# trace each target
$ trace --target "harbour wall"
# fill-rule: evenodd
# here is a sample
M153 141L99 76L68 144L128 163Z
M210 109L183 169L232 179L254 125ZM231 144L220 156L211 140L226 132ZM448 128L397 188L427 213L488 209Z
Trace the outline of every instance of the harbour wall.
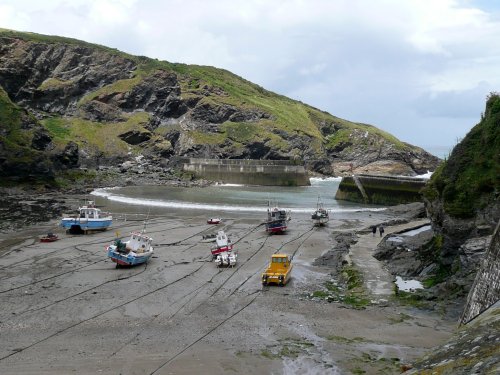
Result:
M477 275L473 285L469 293L463 313L460 320L460 324L465 324L472 320L500 300L500 222L499 222L494 233L489 247L482 262L481 267Z
M263 160L241 159L206 159L191 158L182 160L182 168L184 172L192 173L197 177L203 178L214 181L220 181L226 183L253 185L278 186L305 186L310 185L309 178L304 166L291 161L281 160Z
M343 177L336 194L335 198L339 200L343 200L361 203L367 203L385 205L393 205L423 201L422 200L421 190L425 185L428 179L403 177L383 176L359 174L350 176Z

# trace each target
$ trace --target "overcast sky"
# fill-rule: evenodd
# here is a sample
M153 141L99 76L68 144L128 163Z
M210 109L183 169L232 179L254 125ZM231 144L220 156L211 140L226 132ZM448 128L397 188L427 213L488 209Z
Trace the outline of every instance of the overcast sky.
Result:
M18 30L71 37L116 48L129 53L175 62L213 66L226 69L270 90L304 102L342 118L372 124L393 134L402 140L425 148L441 156L461 139L480 119L488 92L500 90L500 1L492 0L181 0L0 0L0 27Z

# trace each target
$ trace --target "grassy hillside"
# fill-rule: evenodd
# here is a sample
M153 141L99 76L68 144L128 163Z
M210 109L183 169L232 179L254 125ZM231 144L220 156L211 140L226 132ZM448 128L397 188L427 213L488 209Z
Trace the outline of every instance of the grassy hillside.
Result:
M480 123L473 128L460 143L455 146L449 158L433 175L424 193L429 200L433 200L439 197L443 200L445 211L452 216L460 218L466 218L475 216L476 210L484 207L500 194L500 94L493 93L487 99L486 108Z
M273 93L228 71L208 66L177 64L144 57L130 55L115 49L70 38L9 30L0 29L0 36L8 36L41 43L78 45L96 49L134 61L137 65L133 78L117 81L87 95L80 100L81 105L102 94L122 92L128 91L138 84L152 72L158 69L175 72L181 77L180 81L183 97L191 95L200 95L205 86L217 87L223 90L226 95L208 96L203 100L245 108L256 108L272 115L274 120L261 120L252 132L267 136L271 136L272 131L276 129L282 130L292 134L303 134L309 136L314 140L312 147L319 149L323 143L332 146L340 138L336 137L325 139L318 127L318 122L322 121L334 124L348 131L354 127L375 134L397 144L401 148L405 148L404 144L389 134L369 125L355 123L340 119L298 101ZM224 129L223 134L236 140L245 140L249 132L245 132L239 136L241 132L233 131L242 127L238 124L229 124ZM45 82L40 88L44 89L51 86L67 84L56 79L52 79ZM215 140L220 140L220 134Z
M367 166L379 160L394 161L395 170L403 160L411 174L436 167L438 160L420 149L400 141L393 136L373 126L347 121L303 103L269 91L226 70L208 66L189 65L130 55L115 49L69 38L0 29L0 37L6 58L0 61L0 84L4 86L13 101L23 103L23 108L36 114L51 137L56 151L61 151L71 142L78 144L79 154L90 160L97 160L101 157L117 160L132 154L144 153L157 160L177 156L229 158L252 158L302 160L316 172L328 174L342 173L346 165ZM147 141L131 144L122 136L126 133L147 134Z

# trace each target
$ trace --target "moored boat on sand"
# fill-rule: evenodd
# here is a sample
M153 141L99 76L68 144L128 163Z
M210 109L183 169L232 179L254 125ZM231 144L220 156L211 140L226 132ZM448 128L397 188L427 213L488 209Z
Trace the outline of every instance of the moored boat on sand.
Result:
M216 238L216 244L211 250L214 259L215 259L217 255L223 252L227 252L232 250L233 249L233 245L225 232L221 230L222 231L218 231Z
M112 223L112 216L103 212L95 206L93 201L88 201L86 205L79 207L78 214L74 216L65 217L60 221L60 226L73 233L79 233L83 232L86 233L89 231L106 230Z
M236 254L231 251L226 251L228 252L223 252L218 254L214 260L215 264L219 267L225 266L229 267L233 267L236 265L237 259L237 254Z
M269 202L269 206L267 210L267 219L265 223L267 233L284 233L287 229L287 222L291 220L291 216L289 211L282 209L277 206L271 207Z
M109 245L107 249L107 255L114 263L115 261L117 267L122 266L131 266L141 264L147 262L153 254L152 239L144 234L144 231L140 232L132 232L129 240L123 243L120 239L116 239L113 244Z
M48 233L47 235L41 237L40 240L42 242L53 242L58 240L59 238L58 236L52 233Z
M219 224L221 221L221 219L219 218L210 218L207 220L207 224Z
M325 224L329 221L329 213L328 211L323 205L319 197L318 200L317 207L316 209L311 216L314 225L317 226L321 226Z
M223 266L232 266L236 265L237 258L237 254L233 252L233 245L225 232L221 230L222 231L218 231L216 238L216 245L211 250L212 255L214 262L218 267Z

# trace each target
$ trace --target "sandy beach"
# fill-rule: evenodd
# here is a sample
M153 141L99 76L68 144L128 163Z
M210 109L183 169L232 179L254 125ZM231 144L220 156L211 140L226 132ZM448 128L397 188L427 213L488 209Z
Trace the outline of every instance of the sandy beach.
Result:
M177 212L148 220L147 232L154 240L155 254L147 265L118 269L106 256L105 248L117 235L125 239L130 231L142 229L142 221L115 220L111 229L88 235L70 235L57 228L57 222L53 221L41 227L0 235L0 333L0 373L7 374L344 374L399 374L402 365L410 363L450 337L456 322L446 320L438 314L399 305L393 298L387 284L389 276L380 266L374 272L363 259L381 240L365 230L371 225L395 219L387 213L352 213L346 218L333 218L326 227L313 227L309 214L295 214L285 235L267 235L259 215L233 214L218 226L208 225L204 214L192 215ZM353 264L365 275L366 291L372 303L359 309L341 302L333 302L311 297L314 291L323 290L325 282L333 282L331 268L311 265L315 259L334 247L333 233L358 231L361 248L352 247ZM234 241L239 263L233 268L217 268L210 258L210 244L201 242L202 235L215 232L223 228ZM272 254L278 251L293 255L294 268L291 282L284 287L262 287L260 277ZM38 236L54 229L61 239L52 243L39 243ZM386 235L392 227L386 226Z

